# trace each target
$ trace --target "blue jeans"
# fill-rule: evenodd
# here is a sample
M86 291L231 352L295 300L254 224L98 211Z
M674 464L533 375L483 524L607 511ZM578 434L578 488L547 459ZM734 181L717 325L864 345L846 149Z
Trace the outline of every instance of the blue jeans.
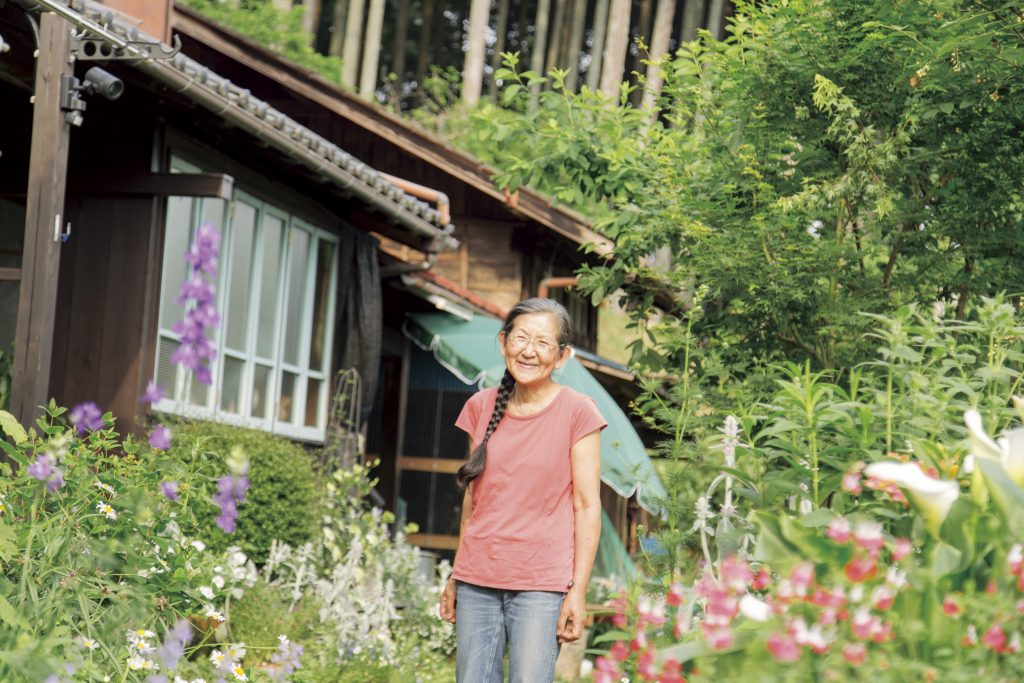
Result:
M560 592L503 590L488 588L457 581L456 616L457 651L456 656L457 683L503 683L503 658L507 643L509 651L509 683L541 683L553 681L556 661L560 647L556 637L557 623L564 595Z

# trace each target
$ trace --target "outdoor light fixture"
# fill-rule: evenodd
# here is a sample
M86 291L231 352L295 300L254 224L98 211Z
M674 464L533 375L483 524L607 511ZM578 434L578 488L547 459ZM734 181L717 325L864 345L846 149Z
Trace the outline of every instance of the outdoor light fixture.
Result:
M81 96L86 95L97 94L111 101L118 99L124 93L124 84L122 80L100 67L92 67L86 71L83 81L71 75L63 74L61 82L61 109L66 112L65 118L71 125L80 126L84 120L83 113L86 108L86 103Z

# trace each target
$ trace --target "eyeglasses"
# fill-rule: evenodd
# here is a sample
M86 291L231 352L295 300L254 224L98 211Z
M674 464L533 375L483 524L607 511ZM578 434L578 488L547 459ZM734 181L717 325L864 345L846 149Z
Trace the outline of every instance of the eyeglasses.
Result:
M535 352L541 355L549 355L558 349L562 348L564 345L547 338L534 338L521 333L517 333L507 337L507 343L510 349L514 352L518 352L523 350L531 343Z

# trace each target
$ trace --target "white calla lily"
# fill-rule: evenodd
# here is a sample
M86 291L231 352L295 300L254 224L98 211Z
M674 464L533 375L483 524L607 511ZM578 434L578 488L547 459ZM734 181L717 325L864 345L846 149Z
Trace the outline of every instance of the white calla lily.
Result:
M771 607L764 601L749 594L745 594L741 599L739 603L739 609L741 614L748 619L759 622L767 622L771 616Z
M982 423L982 419L978 411L972 409L965 412L964 420L969 432L970 452L975 457L985 457L998 461L1017 485L1024 486L1024 428L1019 428L1007 431L998 443L992 440L985 431ZM1019 410L1024 409L1024 404L1015 396L1014 401Z
M924 519L928 528L937 537L942 524L960 494L960 488L956 481L934 479L926 475L917 463L905 463L890 461L871 463L865 469L865 475L895 484L904 491L908 499L920 513Z

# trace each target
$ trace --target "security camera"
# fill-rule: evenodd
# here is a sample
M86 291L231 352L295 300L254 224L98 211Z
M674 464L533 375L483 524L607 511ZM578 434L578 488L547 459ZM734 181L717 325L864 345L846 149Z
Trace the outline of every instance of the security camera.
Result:
M82 88L85 92L98 94L109 100L116 100L123 94L125 86L122 80L114 75L99 67L92 67L86 71Z

